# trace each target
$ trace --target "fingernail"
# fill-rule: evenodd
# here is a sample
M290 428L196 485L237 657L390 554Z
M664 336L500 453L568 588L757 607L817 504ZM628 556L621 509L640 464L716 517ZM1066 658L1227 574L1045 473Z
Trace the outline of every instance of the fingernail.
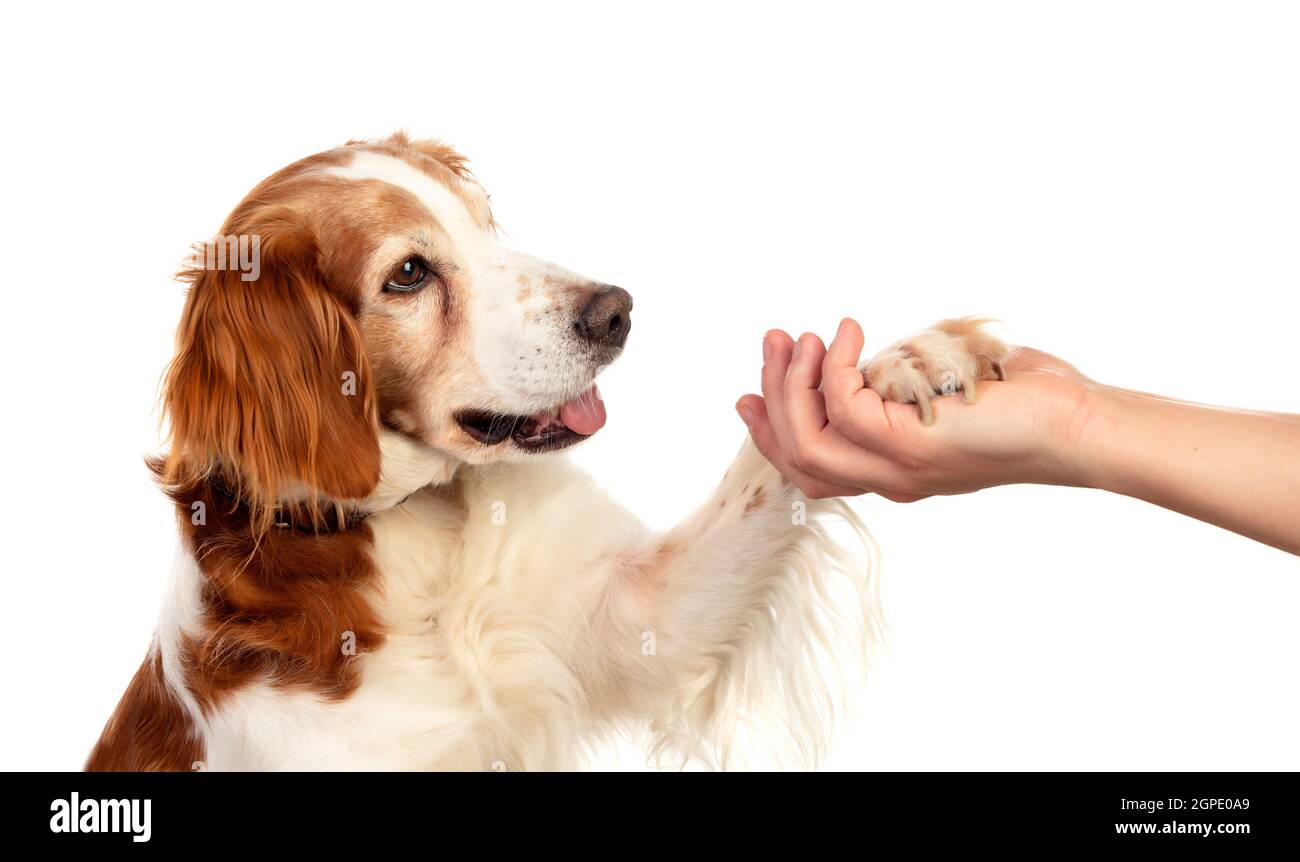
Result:
M752 410L746 406L739 406L736 408L738 414L747 427L752 427L754 419Z
M769 338L765 336L763 340L763 359L766 363L770 358L772 351L772 347Z
M836 337L838 338L844 331L848 322L846 318L841 321L837 330Z
M795 344L792 354L791 359L792 362L798 359L801 352L802 346L802 342L801 340Z

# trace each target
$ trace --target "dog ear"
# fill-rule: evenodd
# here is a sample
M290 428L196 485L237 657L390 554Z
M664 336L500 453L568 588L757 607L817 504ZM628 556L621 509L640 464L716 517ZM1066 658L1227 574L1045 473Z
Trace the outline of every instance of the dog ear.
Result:
M236 492L254 511L254 523L268 523L278 501L289 495L315 508L319 494L336 500L365 497L377 485L380 469L376 399L353 310L328 286L319 269L317 245L308 230L286 213L258 219L261 230L236 238L254 253L239 262L245 267L193 268L180 276L191 283L178 332L176 353L166 375L162 397L171 441L164 480L174 486L202 480L215 473L234 483Z

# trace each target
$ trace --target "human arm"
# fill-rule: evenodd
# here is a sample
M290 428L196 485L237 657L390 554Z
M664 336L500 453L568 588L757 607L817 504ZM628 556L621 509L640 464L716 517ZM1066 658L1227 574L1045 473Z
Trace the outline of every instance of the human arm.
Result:
M1009 380L981 382L975 404L951 397L936 401L937 422L924 427L914 405L887 401L865 385L858 363L863 341L859 325L846 319L828 350L815 335L806 334L796 343L776 329L764 339L763 396L747 395L736 405L761 452L809 496L831 496L874 492L901 502L936 494L957 494L1001 484L1032 483L1093 487L1133 496L1218 525L1294 553L1300 553L1300 417L1202 406L1100 385L1052 355L1029 349L1016 350L1005 365Z

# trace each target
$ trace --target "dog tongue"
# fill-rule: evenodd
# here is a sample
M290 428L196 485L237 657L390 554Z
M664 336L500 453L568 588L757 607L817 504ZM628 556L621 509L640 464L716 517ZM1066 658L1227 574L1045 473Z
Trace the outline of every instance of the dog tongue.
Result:
M569 429L580 435L590 435L602 428L606 421L606 411L598 390L594 384L591 388L578 397L564 403L560 408L560 419Z

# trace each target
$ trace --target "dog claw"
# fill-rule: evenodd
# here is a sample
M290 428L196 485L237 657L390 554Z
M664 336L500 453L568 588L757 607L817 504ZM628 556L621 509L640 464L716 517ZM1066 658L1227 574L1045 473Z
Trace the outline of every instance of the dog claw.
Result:
M933 409L928 395L924 393L916 392L917 404L920 409L922 425L926 426L930 426L934 424L934 418Z
M995 361L992 365L999 381L1005 381L1009 378L1002 363Z
M974 403L976 399L977 388L975 380L973 379L963 385L963 392L964 400L968 403Z

